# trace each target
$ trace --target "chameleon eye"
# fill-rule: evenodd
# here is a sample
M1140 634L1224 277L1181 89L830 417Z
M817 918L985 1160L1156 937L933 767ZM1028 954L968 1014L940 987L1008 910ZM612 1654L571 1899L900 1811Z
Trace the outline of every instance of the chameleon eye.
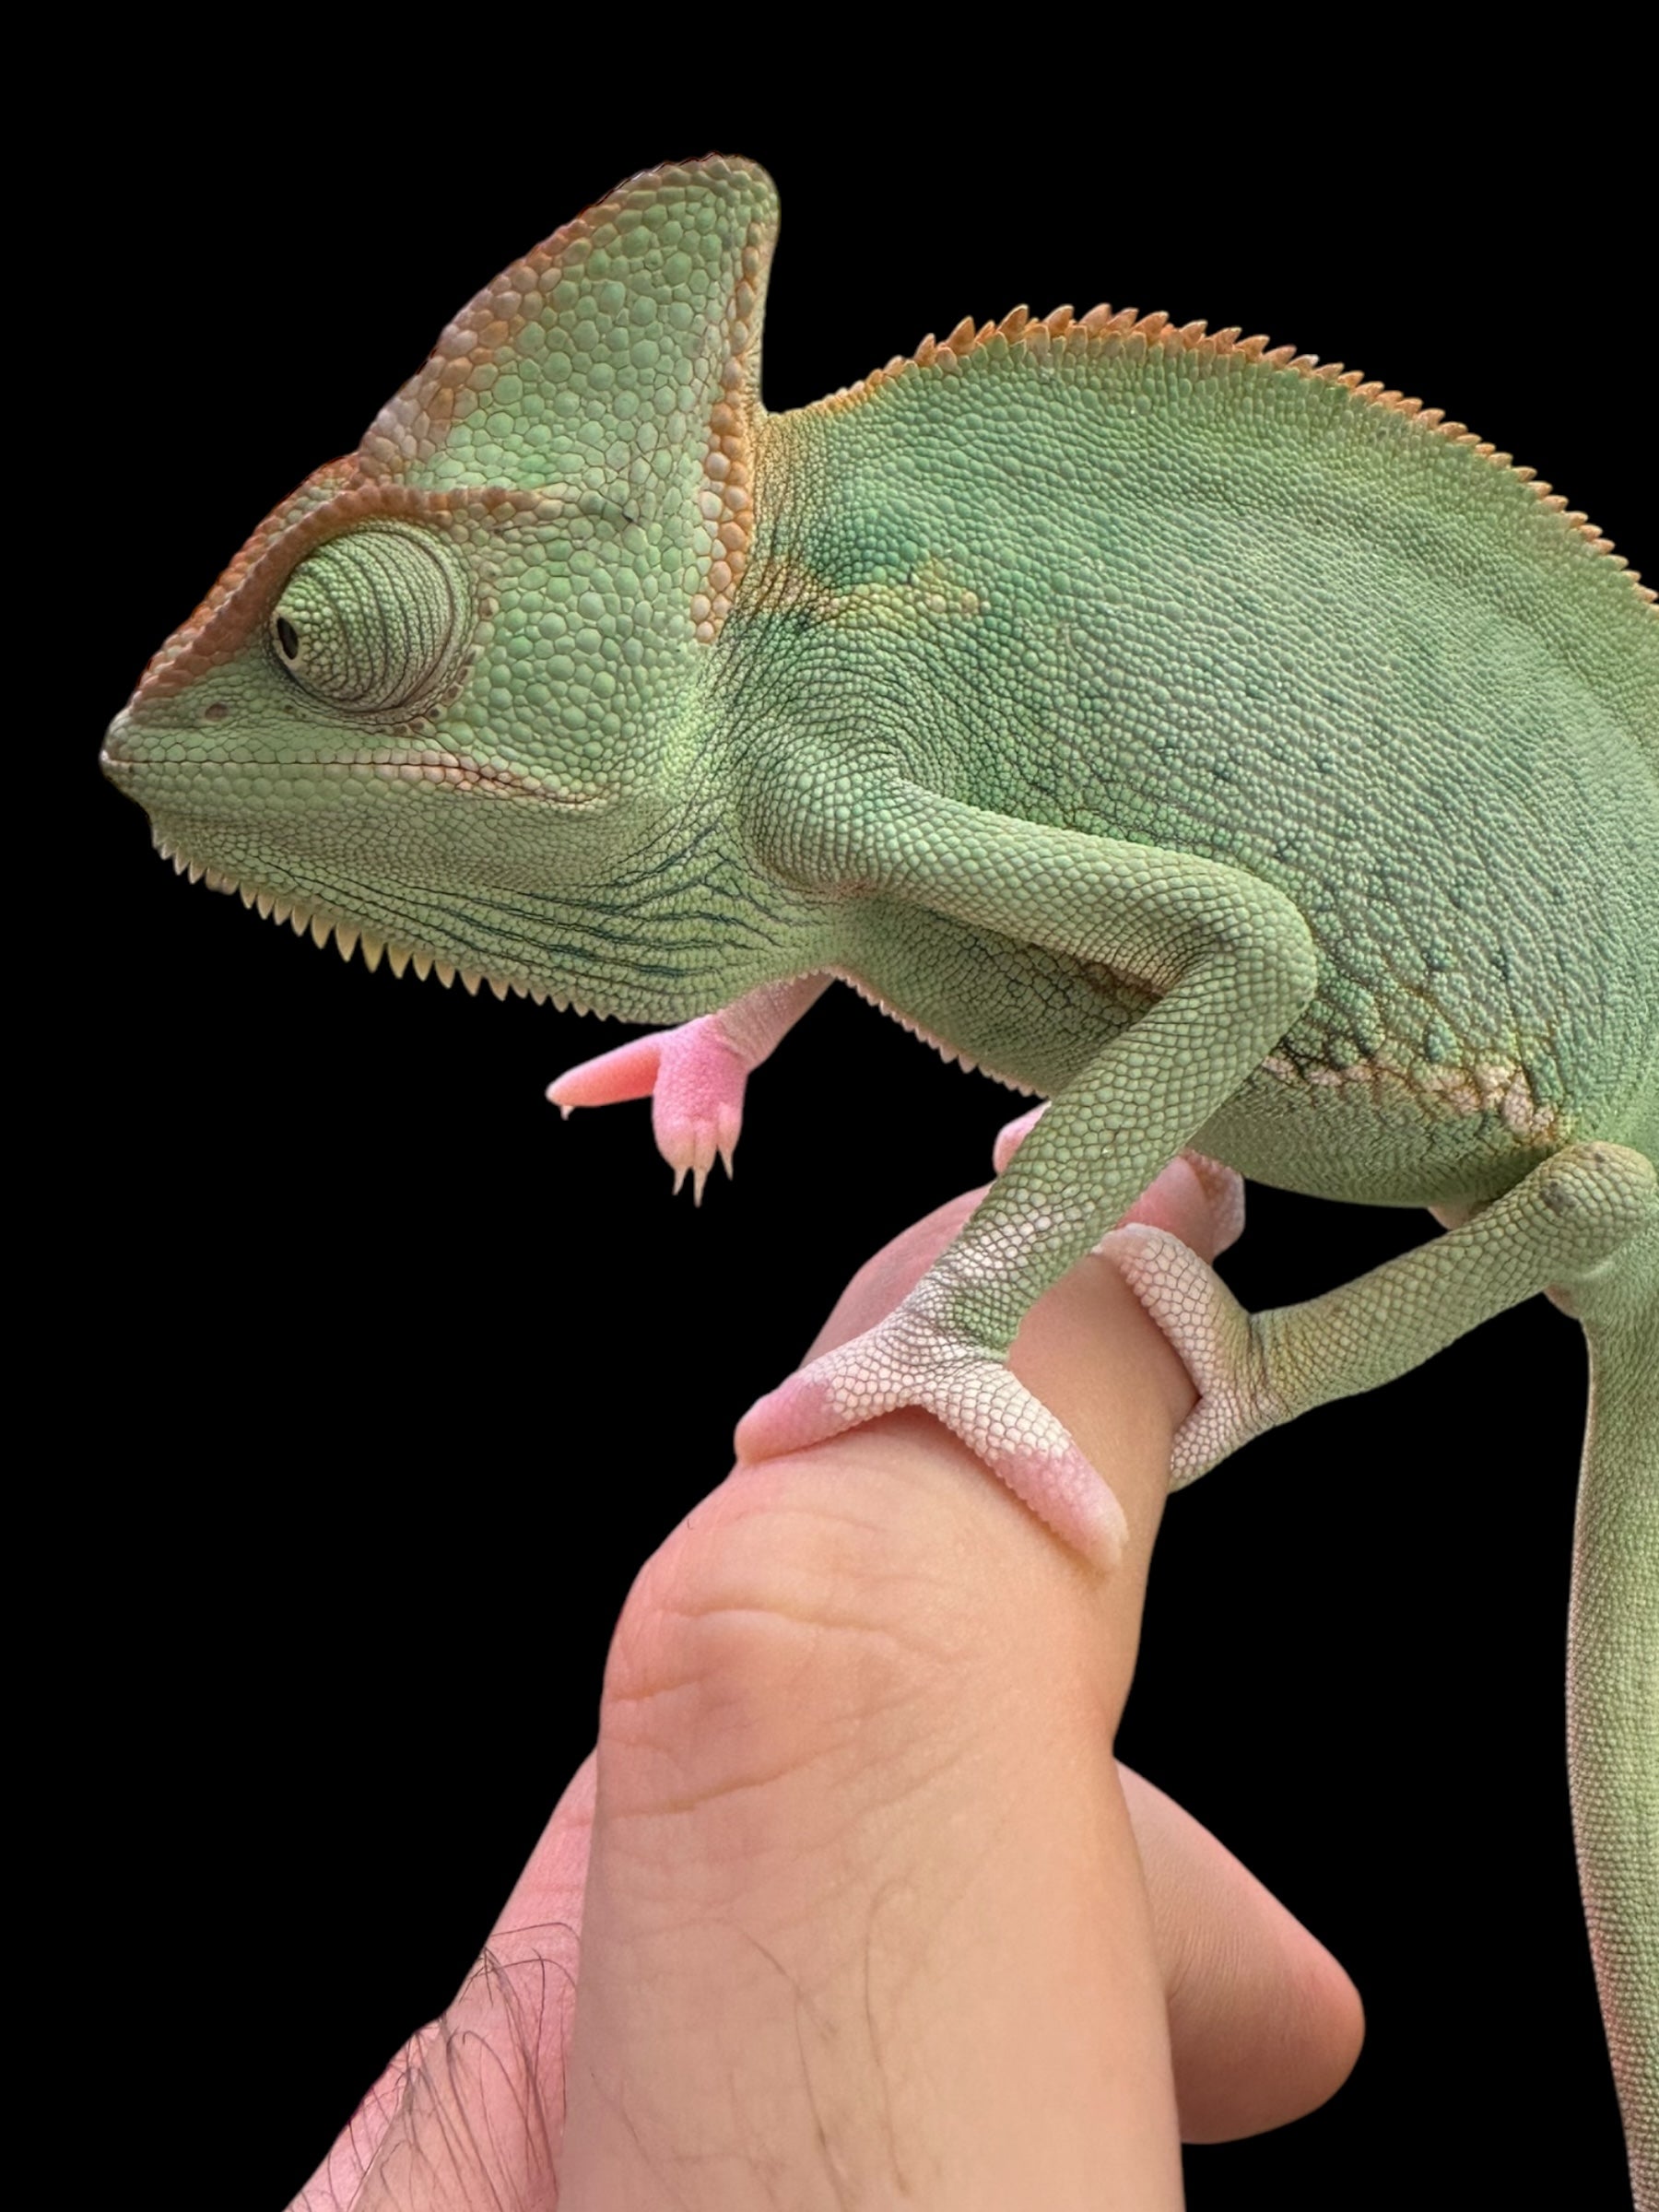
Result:
M269 632L279 665L301 689L337 710L372 715L418 712L433 702L460 659L470 626L465 592L444 550L426 533L387 523L335 538L302 561L290 577L270 618Z

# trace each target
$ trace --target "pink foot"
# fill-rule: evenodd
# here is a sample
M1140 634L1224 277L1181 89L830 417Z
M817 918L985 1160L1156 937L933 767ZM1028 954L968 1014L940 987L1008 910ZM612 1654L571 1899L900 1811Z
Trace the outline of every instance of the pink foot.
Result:
M942 1311L945 1296L925 1278L883 1323L818 1359L756 1404L737 1426L738 1456L750 1462L806 1449L890 1411L914 1406L934 1414L1059 1536L1102 1570L1116 1565L1128 1535L1122 1509L1110 1488L1081 1453L1062 1423L995 1359L955 1332Z
M648 1096L653 1099L653 1129L658 1150L676 1172L676 1194L690 1173L695 1203L700 1204L706 1180L717 1156L731 1176L734 1150L740 1133L747 1064L721 1033L717 1015L634 1040L567 1072L549 1086L547 1095L567 1115L573 1108L608 1104Z
M1114 1262L1129 1287L1180 1357L1200 1395L1171 1442L1171 1489L1185 1487L1250 1440L1286 1419L1289 1408L1271 1385L1259 1323L1243 1309L1200 1254L1160 1227L1131 1219L1104 1241L1099 1250Z

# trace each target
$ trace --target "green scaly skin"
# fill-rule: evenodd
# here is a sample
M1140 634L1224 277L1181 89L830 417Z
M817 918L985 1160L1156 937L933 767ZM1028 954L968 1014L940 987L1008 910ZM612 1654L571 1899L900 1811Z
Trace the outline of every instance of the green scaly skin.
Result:
M363 440L281 506L152 665L105 743L108 772L147 807L164 852L341 947L674 1029L561 1080L566 1104L656 1089L663 1147L699 1175L735 1140L743 1075L836 974L918 1029L1052 1102L959 1241L888 1322L762 1400L738 1433L751 1456L796 1447L901 1403L930 1407L1069 1541L1109 1563L1122 1522L1107 1488L1001 1361L1023 1315L1183 1146L1267 1181L1336 1198L1434 1206L1448 1233L1325 1300L1253 1317L1173 1239L1129 1229L1110 1247L1199 1384L1172 1472L1187 1480L1263 1427L1404 1371L1488 1315L1547 1288L1585 1324L1594 1380L1574 1578L1570 1677L1571 1773L1586 1903L1641 2212L1659 2212L1659 620L1651 594L1546 487L1417 404L1253 341L1100 311L960 330L827 403L769 418L759 403L759 318L776 201L753 165L716 159L634 179L480 294Z

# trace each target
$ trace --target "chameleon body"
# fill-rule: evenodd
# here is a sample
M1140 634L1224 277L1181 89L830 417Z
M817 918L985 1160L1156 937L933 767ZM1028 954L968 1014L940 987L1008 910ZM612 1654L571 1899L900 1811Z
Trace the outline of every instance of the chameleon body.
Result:
M1584 519L1454 423L1286 348L1105 309L961 328L823 403L769 418L759 399L759 326L776 202L752 164L717 159L637 177L481 292L350 455L320 470L262 525L200 610L159 653L106 739L105 764L178 862L343 947L664 1026L556 1084L565 1106L653 1092L659 1143L697 1182L737 1137L745 1076L833 976L849 980L925 1035L1050 1102L957 1242L888 1321L763 1399L738 1431L750 1456L796 1448L900 1404L931 1408L1065 1538L1109 1564L1122 1523L1107 1487L1002 1359L1030 1303L1101 1238L1187 1363L1201 1395L1174 1448L1180 1481L1277 1419L1403 1371L1488 1314L1547 1288L1587 1329L1594 1381L1574 1570L1569 1694L1574 1816L1598 1978L1641 2212L1659 2212L1659 608ZM1336 1198L1432 1205L1447 1233L1323 1300L1251 1317L1174 1239L1112 1224L1185 1147L1268 1182Z

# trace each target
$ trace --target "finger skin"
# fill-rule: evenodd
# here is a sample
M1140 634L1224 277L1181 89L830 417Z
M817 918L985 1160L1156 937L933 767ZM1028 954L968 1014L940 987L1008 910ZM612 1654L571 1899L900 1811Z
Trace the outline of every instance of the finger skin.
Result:
M463 2212L474 2205L552 2203L562 2148L565 2065L573 2011L594 1790L594 1759L590 1754L566 1789L473 1971L444 2015L413 2037L377 2080L314 2176L295 2200L290 2212Z
M434 2201L403 2190L411 2166L433 2179L444 2164L429 2139L491 2147L490 2186L525 2194L559 2161L565 2111L565 2082L594 1801L594 1759L590 1754L559 1801L474 1971L443 2018L416 2035L377 2081L294 2206L294 2212L388 2212ZM1339 1964L1209 1832L1163 1793L1121 1764L1118 1769L1150 1900L1155 1946L1169 2010L1181 2139L1199 2144L1230 2140L1287 2124L1325 2100L1351 2071L1364 2031L1359 1995ZM450 2069L432 2066L433 2049L453 2039L492 2036L498 2063L512 2076L525 2126L485 2136L476 2114L456 2112L463 2084ZM494 1998L490 1968L533 1960L559 1999L533 2053Z
M1342 2086L1357 2062L1364 2032L1362 2003L1348 1975L1326 1949L1219 1841L1174 1801L1130 1769L1119 1768L1150 1898L1154 1934L1167 1998L1182 2139L1195 2144L1234 2140L1283 2125L1319 2107Z
M1074 1643L1067 1645L1073 1691L1089 1709L1084 1748L1091 1777L1089 1818L1072 1822L1069 1836L1039 1840L1038 1855L982 1851L975 1876L983 1905L977 1921L965 1901L957 1912L954 1962L959 1980L964 1961L983 2009L960 2023L968 2046L965 2079L990 2059L1004 2082L1026 2187L1032 2183L1030 2128L1043 2094L1065 2093L1065 2084L1039 2077L1020 2097L1008 2053L1021 2044L1005 2001L1020 1977L1041 1985L1013 1933L1030 1920L1027 1892L1054 1888L1054 1861L1083 1901L1135 1922L1137 1940L1120 1949L1118 1980L1143 2001L1141 2061L1159 2047L1155 2016L1159 1985L1168 1992L1181 2133L1189 2140L1213 2140L1280 2124L1323 2100L1347 2071L1359 2041L1359 2002L1340 1968L1198 1824L1138 1776L1113 1769L1098 1756L1110 1733L1092 1708L1124 1671L1121 1660L1093 1677ZM589 1760L568 1789L498 1924L479 1967L440 2022L418 2036L378 2084L298 2205L312 2212L351 2203L359 2211L474 2201L479 2187L540 2200L563 2164L562 2206L576 2205L592 2180L606 2205L632 2202L603 2141L598 2170L584 2175L580 2162L561 2158L571 2004L582 1915L582 1888L594 1818L594 1763ZM838 1834L831 1818L819 1840L837 1865L859 1861L874 1808L887 1819L889 1850L909 1864L911 1893L927 1899L936 1868L913 1863L936 1807L937 1777L911 1774L896 1718L906 1710L877 1697L875 1720L866 1712L874 1679L892 1685L892 1666L851 1665L838 1656L833 1665L808 1666L806 1687L818 1708L828 1704L842 1717L815 1761L793 1716L779 1771L710 1804L672 1806L668 1825L713 1834L713 1865L703 1867L700 1901L707 1922L709 1879L725 1866L727 1884L757 1863L751 1853L731 1853L718 1830L747 1798L739 1828L765 1830L758 1799L767 1795L787 1831L809 1802L825 1823L824 1762L850 1759L829 1795L855 1809ZM610 1936L674 1955L680 1994L694 2017L686 2042L702 2038L712 2011L729 2009L719 1956L698 1961L699 1930L674 1909L668 1877L686 1873L683 1853L665 1868L657 1851L639 1850L635 1839L653 1822L663 1836L664 1806L643 1790L644 1813L624 1801L615 1814L623 1846L612 1850L603 1811L596 1888L632 1869L633 1889L611 1905L638 1924L641 1876L657 1918ZM1018 1760L1013 1773L1025 1831L1045 1801L1041 1728L1057 1687L1054 1678L1020 1686L1007 1666L981 1692L959 1679L972 1650L946 1664L947 1704L958 1714L982 1712L997 1724L982 1733L1006 1766L1009 1740L1028 1735L1038 1748L1021 1783ZM800 1701L759 1680L732 1680L733 1665L745 1677L753 1640L739 1632L735 1651L677 1681L667 1700L721 1706L722 1712L691 1736L724 1742L727 1759L778 1737L777 1712L796 1715ZM975 1200L971 1195L910 1230L860 1273L823 1334L825 1345L866 1326L909 1288ZM934 1572L900 1626L913 1647L901 1674L924 1721L936 1703L931 1684L909 1678L919 1651L923 1677L936 1676L951 1631L960 1632L960 1612L938 1602L949 1577ZM701 1597L710 1561L705 1558L660 1576L655 1561L632 1599L623 1631L655 1646L657 1656L685 1649L685 1621L653 1618L653 1589ZM1053 1314L1019 1347L1023 1359L1088 1368L1100 1360L1100 1312ZM1183 1234L1202 1251L1210 1234L1203 1193L1178 1161L1135 1210ZM733 1530L747 1537L757 1512L763 1531L777 1501L750 1498L729 1521L712 1500L693 1519L706 1524L700 1539L725 1581L755 1581L755 1561L732 1559ZM900 2053L871 2047L841 2088L882 2088L888 2104L896 2087L901 2114L914 2105L914 2076L925 2072L918 2036L900 2037ZM1154 1338L1137 1388L1160 1401L1156 1429L1167 1434L1191 1401L1185 1376L1171 1359L1158 1371L1161 1338ZM964 1502L952 1446L918 1416L895 1421L900 1455L926 1460L943 1451L954 1513ZM952 1757L943 1756L950 1734L934 1724L921 1730L946 1783L968 1771L971 1799L986 1777L973 1770L985 1747L959 1739ZM1167 2159L1159 2161L1159 2145L1126 2180L1135 2204L1171 2201ZM864 1928L870 1958L900 1959L891 1912L880 1913L849 1924ZM830 1996L838 1986L834 1946L818 1945L817 1959L789 1957L787 1944L771 1945L781 1964L794 1970L816 1966ZM953 2003L948 1976L935 1984L927 1957L912 1960L911 1979L934 2014ZM783 1922L786 1936L830 1918L815 1890ZM843 1581L843 1593L868 1589L867 1528L854 1531L850 1547L859 1573ZM819 1647L855 1642L860 1622L852 1616L818 1624ZM823 1498L783 1501L786 1523L798 1525L825 1509ZM777 1859L808 1868L820 1859L790 1832ZM1050 1915L1048 1971L1065 1988L1069 1959L1057 1942ZM625 1743L618 1765L623 1783L641 1780L637 1743ZM821 1574L801 1575L797 1558L789 1602L821 1590ZM584 1963L584 1988L601 1987L610 1979L592 1947ZM742 2029L723 2019L722 2049L742 2064ZM1062 2206L1071 2200L1058 2171L1044 2182L1043 2202ZM1068 2036L1085 2032L1090 1990L1064 2022ZM805 2069L809 2106L827 2086L822 2064ZM982 2200L953 2180L936 2201L970 2205ZM973 1626L972 1643L984 1650L996 1617L994 1607ZM811 1606L785 1614L782 1627L798 1631L812 1622ZM723 1907L728 1920L749 1900L741 1878ZM689 2086L669 2066L655 2077L663 2093ZM1102 2171L1095 2169L1077 2202L1099 2203ZM965 1497L997 1494L970 1469ZM791 1765L818 1770L814 1788L803 1790ZM1135 1894L1143 1865L1151 1894L1150 1914ZM935 1937L951 1965L950 1926L942 1924ZM878 1757L866 1757L869 1737L887 1730ZM1031 1374L1036 1388L1064 1388L1060 1379ZM724 2194L724 2178L710 2201L740 2204L743 2196ZM838 1519L830 1523L836 1542L845 1551L850 1542ZM577 2053L577 2103L588 2056ZM652 1986L672 1995L677 1982L673 1974ZM1102 1291L1097 1263L1091 1294L1097 1304ZM775 1606L776 1585L766 1576L765 1597ZM817 2137L808 2149L821 2159L826 2144ZM877 1489L893 1470L884 1467L873 1477ZM1109 1308L1118 1304L1114 1285L1104 1290ZM734 1720L747 1714L751 1724L734 1733ZM1110 2042L1094 2053L1099 2061L1113 2054ZM640 2202L655 2202L648 2179ZM1168 2072L1159 2080L1168 2113ZM1112 1944L1096 1945L1112 1965ZM892 1622L883 1620L877 1632L889 1637ZM823 2000L807 2018L826 2018ZM1144 2078L1134 2101L1146 2104ZM898 1916L900 1939L911 1916ZM994 1792L999 1812L1008 1793ZM839 1518L844 1500L829 1500ZM1065 1787L1077 1794L1075 1771ZM869 1783L857 1805L861 1779Z
M1055 1542L932 1421L901 1414L793 1460L740 1469L648 1564L626 1606L607 1670L565 2149L566 2212L661 2205L667 2173L684 2207L771 2206L779 2174L799 2206L896 2199L960 2211L1006 2204L1178 2206L1182 2188L1163 1993L1135 1844L1109 1747L1133 1665L1141 1598L1173 1427L1191 1401L1186 1377L1107 1262L1088 1260L1041 1303L1015 1346L1014 1365L1120 1485L1132 1533L1123 1567L1102 1582ZM829 1332L852 1332L953 1232L961 1206L941 1210L854 1282Z

